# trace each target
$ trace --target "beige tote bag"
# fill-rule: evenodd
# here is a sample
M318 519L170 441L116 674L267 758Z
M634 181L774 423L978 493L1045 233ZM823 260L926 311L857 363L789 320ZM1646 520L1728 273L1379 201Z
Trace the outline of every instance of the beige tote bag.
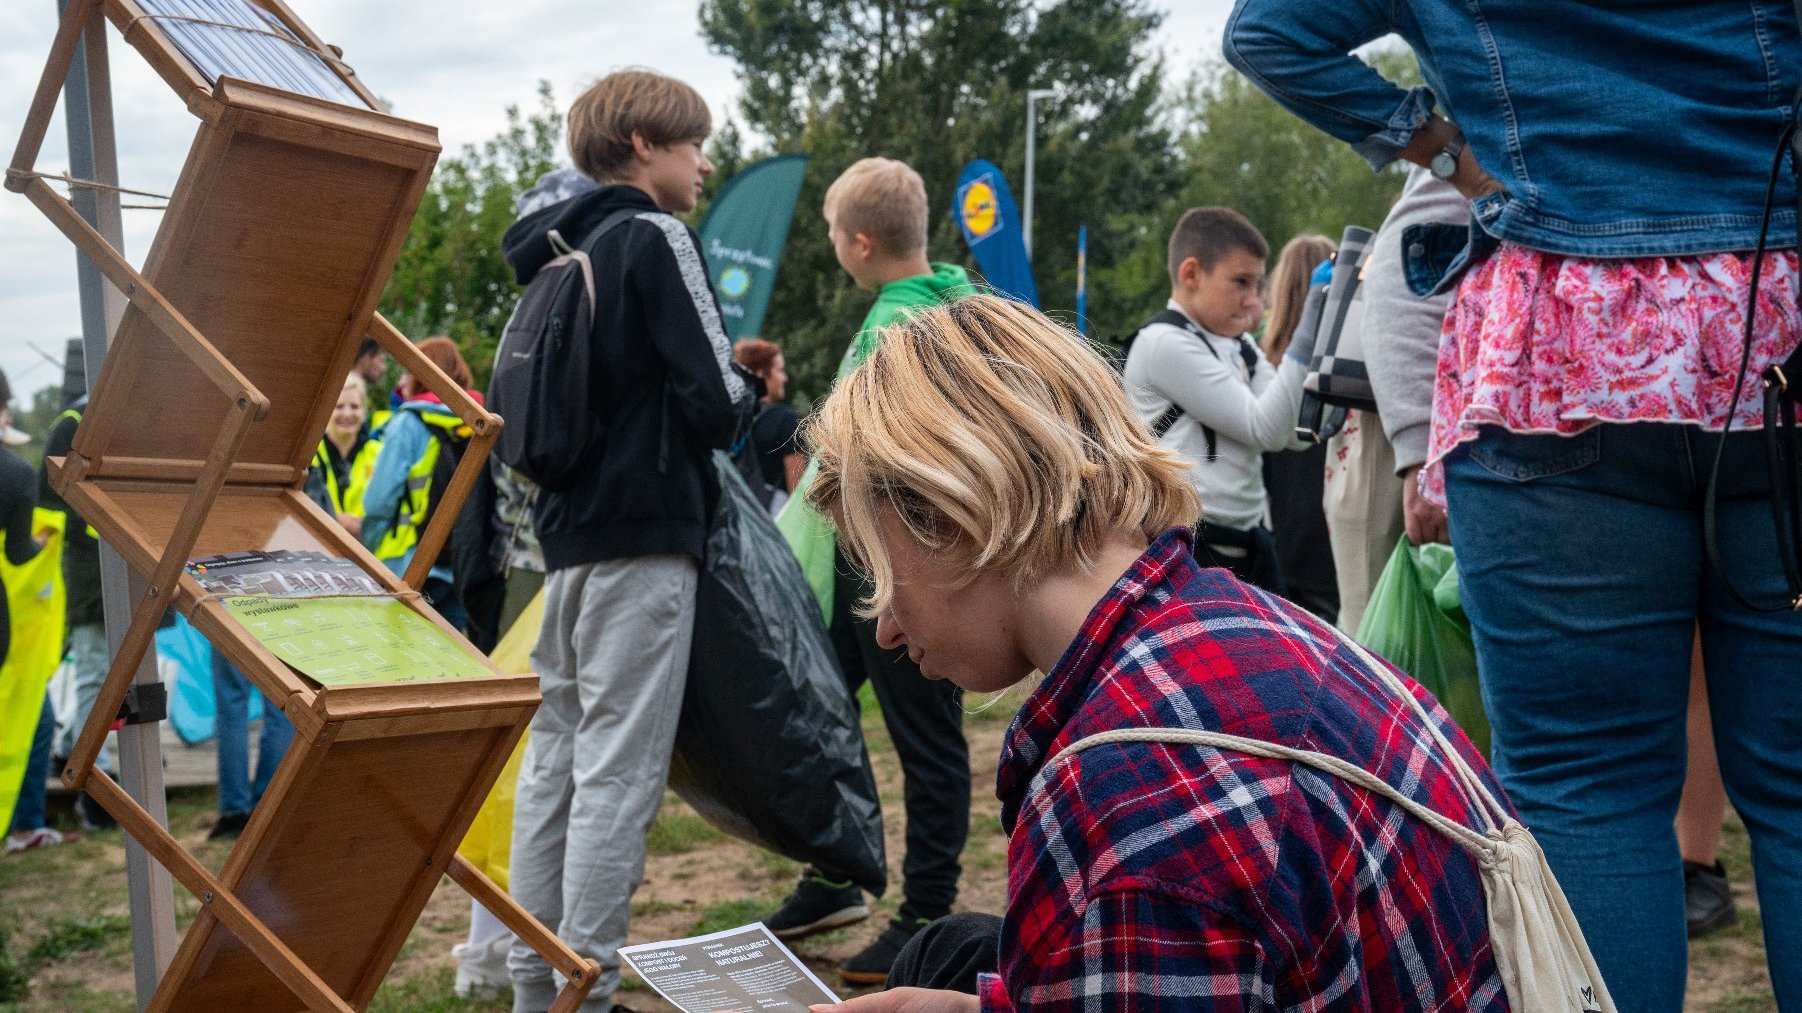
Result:
M1384 796L1465 849L1477 860L1484 889L1493 954L1511 1010L1517 1013L1617 1013L1565 897L1533 836L1500 805L1392 670L1351 639L1341 638L1400 697L1407 699L1440 748L1481 828L1471 829L1405 796L1386 782L1358 766L1334 756L1211 731L1167 728L1130 728L1096 734L1070 744L1050 760L1055 765L1092 746L1122 742L1150 742L1194 744L1304 764Z

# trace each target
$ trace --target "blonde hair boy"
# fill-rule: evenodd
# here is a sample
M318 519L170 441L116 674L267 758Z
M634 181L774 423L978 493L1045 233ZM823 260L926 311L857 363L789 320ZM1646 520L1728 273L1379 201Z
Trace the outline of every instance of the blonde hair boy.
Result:
M859 611L873 616L890 607L896 576L882 533L881 513L891 509L914 539L964 573L965 582L991 570L1010 574L1017 590L1070 563L1087 568L1104 542L1123 533L1142 542L1200 515L1196 493L1183 477L1188 467L1177 454L1158 445L1127 405L1119 380L1081 338L1020 303L991 296L974 296L924 310L885 330L867 362L844 378L804 432L819 467L807 498L820 512L835 518L847 548L869 573L875 590Z
M907 827L902 902L887 928L865 948L841 962L838 973L853 985L885 982L900 952L922 925L950 913L961 874L960 856L967 838L971 784L961 708L955 685L925 681L910 657L879 647L875 620L857 615L853 606L870 593L862 576L843 565L828 522L802 503L790 503L777 522L788 535L838 643L855 650L854 660L847 660L845 676L851 687L872 683L901 766ZM858 286L877 295L839 365L840 377L860 364L878 345L889 326L919 310L953 300L971 291L968 275L959 265L929 262L926 249L930 209L921 175L899 161L868 157L850 166L827 190L823 208L836 258ZM840 870L811 866L798 887L763 923L779 938L792 939L862 919L870 913L859 888Z
M828 222L840 263L862 287L875 287L887 279L873 279L858 266L860 261L906 261L912 266L924 265L927 242L927 225L930 213L924 182L918 173L903 162L885 158L865 158L851 165L829 187L824 198L823 213ZM845 245L860 248L862 256L847 262Z

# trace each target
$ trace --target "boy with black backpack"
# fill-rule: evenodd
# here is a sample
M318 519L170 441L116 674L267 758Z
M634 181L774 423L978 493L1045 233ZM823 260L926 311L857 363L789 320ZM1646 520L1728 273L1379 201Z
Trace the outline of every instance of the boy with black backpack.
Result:
M532 511L547 570L544 623L531 659L543 696L519 776L510 869L512 895L579 953L601 963L601 977L582 1009L604 1011L617 984L631 896L643 873L645 834L661 803L686 681L696 604L697 570L717 494L710 453L731 446L756 398L734 363L696 236L671 213L691 211L712 168L701 149L712 125L706 104L690 86L655 72L631 69L604 77L574 101L568 115L569 145L576 167L603 185L526 216L507 231L502 249L527 291L498 351L492 406L506 419L499 456L541 486ZM516 1011L544 1011L558 991L552 969L528 947L517 943L508 957Z
M1264 523L1267 507L1261 456L1264 452L1302 448L1295 432L1307 362L1313 351L1313 333L1295 335L1281 365L1272 369L1248 336L1262 318L1265 263L1270 251L1265 239L1244 215L1225 207L1201 207L1185 212L1168 241L1168 267L1173 291L1165 309L1131 339L1123 371L1131 406L1162 444L1180 452L1194 464L1189 479L1200 494L1204 513L1197 527L1196 554L1206 562L1229 569L1241 579L1282 595L1285 589L1272 534Z

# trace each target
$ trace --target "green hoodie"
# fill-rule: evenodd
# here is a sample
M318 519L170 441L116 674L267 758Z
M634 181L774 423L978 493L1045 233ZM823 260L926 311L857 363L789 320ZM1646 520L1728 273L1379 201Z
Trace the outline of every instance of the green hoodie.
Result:
M940 304L973 293L974 289L964 268L957 265L933 262L931 274L906 277L882 286L858 333L847 349L835 378L835 384L866 359L875 348L879 330L898 321L909 311Z
M932 274L912 276L884 284L845 354L834 381L835 385L866 359L876 347L881 329L902 319L909 311L940 304L973 293L975 289L963 267L944 263L932 263ZM812 461L777 519L777 525L793 549L828 624L832 620L835 577L836 538L832 524L805 503L804 497L817 471L817 463Z

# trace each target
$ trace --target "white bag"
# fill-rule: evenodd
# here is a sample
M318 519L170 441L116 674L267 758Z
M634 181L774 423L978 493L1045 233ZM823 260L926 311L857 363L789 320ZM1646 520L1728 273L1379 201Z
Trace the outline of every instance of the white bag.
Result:
M1339 757L1211 731L1171 728L1131 728L1099 733L1070 744L1050 760L1054 765L1091 746L1117 742L1153 742L1195 744L1305 764L1386 797L1464 848L1478 863L1485 895L1492 952L1510 1007L1516 1013L1617 1013L1565 896L1532 835L1503 808L1391 669L1350 638L1341 638L1388 687L1409 702L1443 752L1470 809L1477 815L1481 830L1466 827L1405 796L1387 782Z

